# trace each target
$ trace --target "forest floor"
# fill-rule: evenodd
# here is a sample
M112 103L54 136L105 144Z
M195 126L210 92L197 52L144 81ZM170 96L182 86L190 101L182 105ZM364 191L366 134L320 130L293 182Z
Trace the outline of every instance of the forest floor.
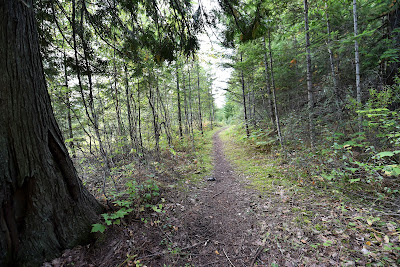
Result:
M196 183L188 181L183 183L184 190L179 190L173 186L163 192L163 212L149 212L146 218L138 216L127 223L106 230L95 243L65 251L61 257L43 265L47 266L214 266L397 266L399 262L399 229L400 221L390 218L377 217L366 207L352 206L325 193L318 188L305 187L302 183L285 183L278 172L290 175L289 167L281 163L277 167L274 161L268 162L264 156L250 153L244 145L235 143L233 139L226 135L221 141L221 130L213 135L213 159L214 169L212 175L203 177L202 181ZM263 182L250 170L261 166L261 160L266 165L261 167L266 173ZM242 171L245 164L248 171Z

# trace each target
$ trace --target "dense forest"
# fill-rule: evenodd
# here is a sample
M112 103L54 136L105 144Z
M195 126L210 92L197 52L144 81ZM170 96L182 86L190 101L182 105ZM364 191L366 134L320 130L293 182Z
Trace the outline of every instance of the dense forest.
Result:
M310 214L292 203L298 195L309 196L314 192L330 197L329 203L340 203L340 211L357 210L357 223L365 219L366 228L374 228L358 250L345 247L354 244L342 242L339 253L328 252L336 241L326 240L307 244L312 238L299 237L306 260L290 266L315 264L385 266L400 264L400 200L400 116L400 3L396 0L326 0L310 1L238 0L198 1L164 0L46 1L0 0L0 187L0 266L37 266L58 256L66 249L127 233L145 231L167 237L159 242L164 252L146 253L130 246L119 250L125 255L103 265L134 266L169 266L232 266L240 263L244 266L282 266L295 260L283 260L286 242L264 236L257 245L252 257L232 257L214 241L210 258L191 261L201 252L182 253L212 243L209 236L194 244L177 235L178 228L189 237L192 224L184 221L180 227L174 226L174 218L183 218L167 210L175 200L174 212L184 207L174 197L197 193L201 184L227 178L225 173L241 173L254 178L251 183L258 191L268 187L265 198L273 198L271 191L280 197L276 207L290 203L293 214L301 211L301 222L307 226ZM199 51L206 41L223 48L223 55L212 49L207 52L232 74L226 84L223 108L217 102L215 81L219 75L208 62L209 57ZM236 206L228 191L245 192L234 183L228 183L210 193L212 206L223 205L211 199L220 197ZM364 229L352 221L346 225L357 238ZM226 156L212 151L213 145L224 151L233 168L218 160ZM267 261L267 251L276 251L279 257ZM318 235L323 227L317 222L313 230ZM371 208L369 215L361 215L365 207ZM242 201L253 199L243 192ZM216 136L221 132L225 148ZM296 254L297 246L285 249ZM237 233L246 231L238 226ZM255 228L244 223L241 227Z

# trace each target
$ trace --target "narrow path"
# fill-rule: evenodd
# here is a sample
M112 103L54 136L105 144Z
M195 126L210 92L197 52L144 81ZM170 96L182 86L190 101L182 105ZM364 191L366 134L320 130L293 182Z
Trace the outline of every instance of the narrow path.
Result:
M256 232L257 225L255 219L251 206L255 192L245 189L234 172L230 164L226 159L223 150L223 143L219 136L221 130L214 134L213 138L214 150L214 168L213 177L216 181L207 181L207 185L199 190L195 198L188 199L194 204L184 215L185 229L188 234L187 238L192 239L191 244L195 240L195 244L203 244L191 250L194 266L250 266L259 248L257 244L259 238Z

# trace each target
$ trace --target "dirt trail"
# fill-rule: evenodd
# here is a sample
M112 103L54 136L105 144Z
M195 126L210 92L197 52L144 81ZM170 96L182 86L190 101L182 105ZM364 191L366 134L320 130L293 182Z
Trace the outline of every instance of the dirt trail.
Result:
M213 181L208 181L209 177L205 177L203 182L194 184L186 183L187 190L183 192L173 189L165 193L164 212L149 212L139 216L147 216L144 224L143 218L138 217L125 224L113 227L95 243L65 251L62 256L43 266L69 266L72 262L74 266L143 266L151 267L178 266L191 267L214 266L248 267L259 266L364 266L369 262L380 263L384 255L387 264L376 266L398 266L398 252L389 252L371 238L371 230L379 242L376 230L370 227L380 227L367 222L363 226L360 221L361 215L367 218L362 209L345 205L339 201L312 191L290 193L288 188L277 185L271 190L262 193L246 186L252 179L235 172L224 156L224 145L219 136L222 129L213 135L214 162ZM393 224L384 224L377 230L386 231L385 241L397 242L397 236L385 229L393 229ZM368 254L371 249L375 249L374 253Z
M252 203L252 199L256 193L244 188L235 174L230 164L226 159L223 150L223 143L219 136L220 130L214 134L213 138L214 152L214 170L212 178L216 181L207 181L205 187L199 188L197 192L192 191L193 195L188 196L190 208L182 214L181 220L184 221L185 232L187 233L187 238L193 244L198 244L189 251L193 260L191 263L195 266L251 266L254 262L255 256L259 251L257 230L256 217L251 207Z

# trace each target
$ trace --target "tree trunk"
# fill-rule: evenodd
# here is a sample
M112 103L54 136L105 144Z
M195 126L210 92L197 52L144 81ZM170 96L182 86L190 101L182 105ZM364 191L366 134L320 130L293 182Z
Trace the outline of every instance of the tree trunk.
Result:
M67 90L65 97L67 109L67 110L68 132L70 141L69 143L71 151L72 151L72 157L75 158L76 156L75 148L73 140L74 137L73 132L72 125L71 106L70 97L71 93L69 88L68 81L67 62L65 49L64 47L63 54L64 72L64 76L65 86Z
M358 109L361 109L361 93L360 72L360 64L359 51L359 47L357 39L358 35L358 31L357 10L357 1L353 0L353 8L354 28L354 35L355 39L354 44L355 52L356 82L356 91L357 99ZM362 118L361 113L358 113L359 129L359 131L362 131Z
M131 148L137 150L136 136L136 132L134 128L133 127L132 118L132 114L130 101L131 99L131 95L129 87L129 81L127 65L125 64L124 63L125 81L125 90L126 98L127 114L128 122L129 134L131 142Z
M263 35L263 41L262 39L264 50L265 48L264 55L264 63L266 79L267 96L268 104L268 110L269 108L271 122L274 128L275 122L274 113L272 101L272 97L271 90L269 74L268 68L268 64L266 46L265 38Z
M178 65L176 68L176 72L177 92L177 96L178 114L179 131L179 135L181 139L183 137L182 126L182 117L181 110L180 95L179 82L179 78Z
M197 92L198 102L199 118L199 124L201 132L202 136L203 135L203 131L202 114L201 105L200 88L200 84L199 69L199 65L197 62L197 85L198 89Z
M141 109L140 92L140 83L138 79L137 97L138 103L138 126L139 140L139 144L141 152L143 152L143 140L142 135L141 118Z
M271 39L270 30L268 30L268 42L269 50L270 62L271 80L272 92L274 111L275 115L275 119L276 127L281 148L283 148L283 139L280 127L280 122L279 115L278 111L277 104L275 89L275 84L273 66L273 61L271 45Z
M325 5L326 13L325 11L326 16L327 30L327 45L329 56L331 72L333 82L334 86L334 93L336 108L339 116L339 120L341 120L342 119L340 101L339 89L338 84L337 77L335 69L335 65L334 61L333 54L331 47L331 34L329 18L327 1L326 3L325 1Z
M32 1L0 0L0 144L0 189L0 265L38 265L44 260L57 256L64 249L85 241L89 236L91 225L97 218L96 214L102 208L83 186L78 176L64 144L61 133L55 120L46 86L40 54Z
M244 76L244 72L242 68L241 72L241 76L242 92L243 105L244 111L244 120L245 124L246 132L247 137L250 137L250 134L248 124L247 111L246 102L245 87ZM240 62L242 62L242 52L240 55Z
M312 80L312 69L311 62L310 39L309 35L308 12L308 4L307 0L304 0L304 9L305 31L306 46L307 62L307 86L308 98L309 128L309 135L311 146L312 147L314 147L315 140L314 117L313 111L314 103L313 95Z

